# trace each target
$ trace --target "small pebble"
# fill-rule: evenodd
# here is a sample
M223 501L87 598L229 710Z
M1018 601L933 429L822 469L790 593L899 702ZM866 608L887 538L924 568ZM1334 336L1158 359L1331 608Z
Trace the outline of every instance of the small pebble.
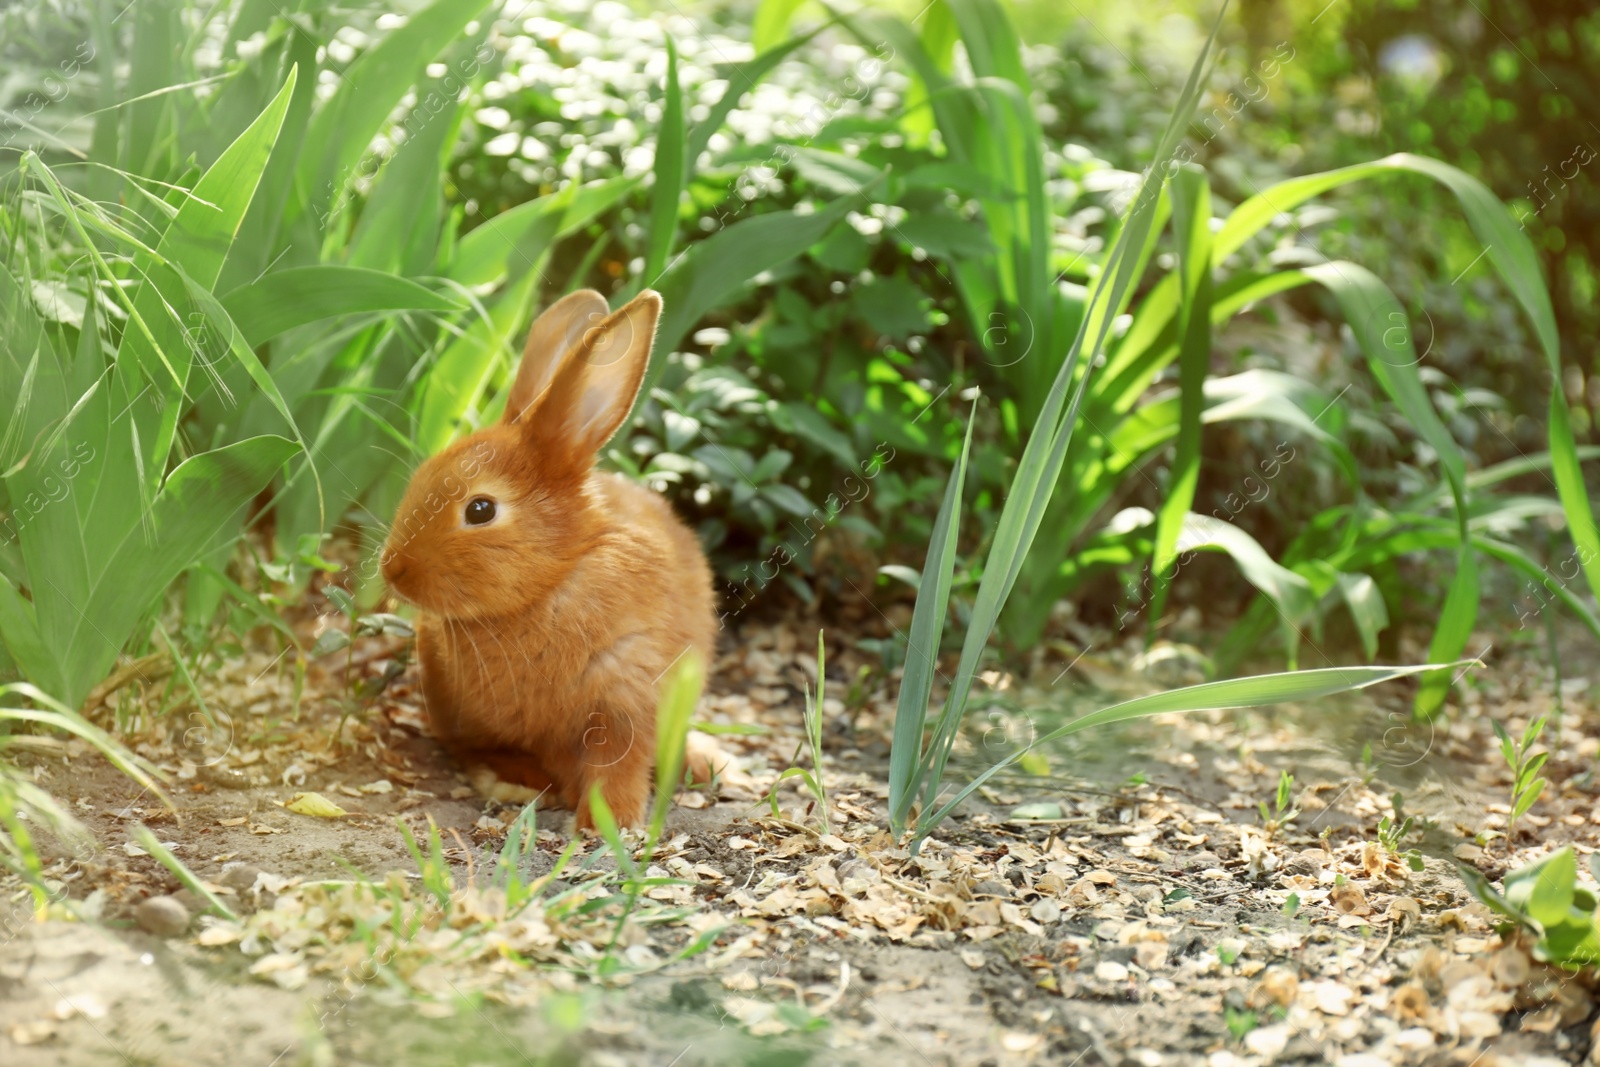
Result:
M189 912L175 898L168 896L158 896L143 900L136 909L136 920L139 926L148 932L163 937L173 937L181 935L186 931L190 921Z
M1120 963L1113 961L1101 961L1095 968L1095 977L1101 981L1110 982L1120 982L1126 980L1130 974L1127 967Z
M221 878L221 884L240 893L248 892L254 885L257 877L260 872L258 868L242 863L229 863L224 866Z

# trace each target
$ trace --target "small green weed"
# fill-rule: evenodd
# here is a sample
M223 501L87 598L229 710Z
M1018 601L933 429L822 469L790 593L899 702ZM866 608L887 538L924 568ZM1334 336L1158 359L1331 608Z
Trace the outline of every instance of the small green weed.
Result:
M1547 721L1546 716L1540 716L1529 722L1520 740L1513 739L1498 721L1492 721L1502 754L1512 773L1512 783L1505 841L1508 854L1513 850L1517 823L1540 797L1548 782L1538 775L1548 757L1548 751L1530 755L1530 750L1542 733Z
M1393 814L1383 816L1380 820L1377 833L1380 845L1389 855L1404 863L1414 872L1421 872L1425 868L1419 849L1405 847L1404 842L1414 831L1415 817L1405 815L1403 808L1404 800L1403 794L1397 791L1391 798Z
M1286 771L1281 772L1274 799L1274 805L1270 810L1266 801L1259 802L1258 807L1265 835L1269 838L1273 837L1300 814L1300 810L1293 804L1293 776Z
M823 632L819 630L817 652L818 689L814 698L808 686L805 692L804 720L806 728L806 742L809 746L812 766L811 770L792 765L799 755L798 747L790 766L780 774L773 784L766 797L774 818L779 814L777 791L783 780L800 777L814 797L824 833L831 833L827 794L822 782L822 753L821 742L822 720L822 696L825 683L825 652Z

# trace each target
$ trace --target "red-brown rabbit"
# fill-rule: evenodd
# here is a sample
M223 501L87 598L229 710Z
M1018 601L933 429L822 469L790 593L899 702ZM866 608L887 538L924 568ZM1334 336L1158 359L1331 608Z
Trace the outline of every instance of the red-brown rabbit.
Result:
M553 304L534 324L501 421L455 443L420 465L409 484L380 562L390 589L420 608L417 642L428 714L434 734L474 771L474 782L485 788L488 768L499 781L532 789L576 811L578 829L593 829L587 797L595 782L621 825L638 825L644 818L651 788L658 692L668 668L693 649L710 665L716 631L710 570L697 539L659 495L618 475L594 470L595 456L624 421L642 384L661 307L659 294L647 290L613 314L599 293L581 290Z

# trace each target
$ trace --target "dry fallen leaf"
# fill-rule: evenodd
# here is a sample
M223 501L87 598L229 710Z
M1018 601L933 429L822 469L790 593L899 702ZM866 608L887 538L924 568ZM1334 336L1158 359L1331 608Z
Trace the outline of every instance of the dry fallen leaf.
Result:
M1325 1014L1335 1016L1343 1016L1349 1013L1352 1000L1356 991L1335 981L1319 980L1306 983L1301 987L1301 997L1310 1001L1310 1005Z
M1396 897L1391 902L1387 911L1387 917L1401 931L1408 929L1420 920L1421 910L1419 903L1412 897Z
M1372 914L1372 909L1367 903L1365 895L1361 888L1351 883L1347 883L1333 887L1330 897L1336 910L1343 915L1367 916Z
M347 811L315 792L301 792L294 795L286 806L288 810L299 814L322 818L338 818L348 815Z
M48 1041L56 1035L57 1026L54 1022L46 1020L38 1020L31 1022L14 1024L9 1031L9 1038L18 1046L28 1046Z
M1299 982L1295 975L1286 968L1275 967L1265 972L1249 996L1249 1005L1258 1008L1279 1007L1286 1008L1294 1002L1299 992Z

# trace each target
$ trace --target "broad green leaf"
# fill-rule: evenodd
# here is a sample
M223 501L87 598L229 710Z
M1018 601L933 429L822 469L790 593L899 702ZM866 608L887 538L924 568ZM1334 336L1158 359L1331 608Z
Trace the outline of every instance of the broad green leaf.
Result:
M741 291L756 276L795 257L818 241L859 202L854 198L841 198L812 213L773 212L742 220L689 247L667 268L654 288L660 292L664 306L645 386L646 391L658 375L666 355L675 349L692 326L709 311Z
M991 256L997 252L988 233L968 220L941 214L920 214L909 217L893 228L892 235L935 256L954 262L964 261L976 256Z
M62 603L48 595L39 610L49 607L51 617L45 639L69 658L56 682L62 702L74 707L108 671L142 615L186 567L216 542L234 537L237 517L247 503L298 449L293 442L281 437L263 435L191 457L173 470L157 494L150 519L153 536L147 543L136 521L109 545L107 563L82 603Z
M642 280L646 287L653 286L666 266L677 234L679 205L686 180L686 135L682 93L678 81L678 57L675 42L668 36L663 110L657 136L650 225Z
M1520 869L1506 876L1504 882L1507 898L1543 927L1549 928L1568 921L1573 900L1577 869L1574 854L1569 846L1560 850L1534 866Z
M223 305L251 348L292 329L324 318L372 312L409 310L442 313L461 311L465 306L457 299L428 289L411 280L375 270L349 266L327 265L275 271L220 298Z
M751 32L753 49L760 55L774 49L787 35L791 21L805 0L761 0L757 6Z
M40 634L32 602L22 597L10 579L0 578L0 638L11 658L25 676L55 687L59 678L54 651L46 646Z
M1454 499L1461 536L1457 564L1430 647L1430 659L1439 662L1455 660L1464 651L1477 617L1479 598L1476 557L1468 533L1469 508L1465 480L1465 459L1457 443L1438 417L1421 379L1409 322L1400 302L1378 277L1357 264L1336 261L1307 268L1305 272L1330 290L1337 298L1373 374L1407 418L1409 424L1437 454ZM1446 671L1423 679L1414 707L1419 716L1432 716L1443 704L1453 680Z
M324 215L356 177L356 168L392 111L422 74L425 65L449 43L457 39L468 23L480 15L488 0L436 0L369 48L338 79L333 94L318 107L308 126L296 176L298 214ZM467 62L481 66L481 61L475 57Z

